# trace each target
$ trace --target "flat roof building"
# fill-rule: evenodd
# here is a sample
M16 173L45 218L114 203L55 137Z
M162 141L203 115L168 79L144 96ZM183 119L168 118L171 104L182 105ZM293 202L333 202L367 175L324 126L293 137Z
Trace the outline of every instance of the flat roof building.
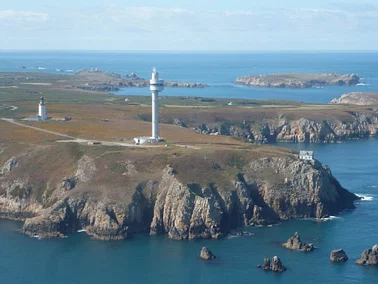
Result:
M313 160L314 158L314 152L312 151L300 151L299 156L300 159L303 160Z

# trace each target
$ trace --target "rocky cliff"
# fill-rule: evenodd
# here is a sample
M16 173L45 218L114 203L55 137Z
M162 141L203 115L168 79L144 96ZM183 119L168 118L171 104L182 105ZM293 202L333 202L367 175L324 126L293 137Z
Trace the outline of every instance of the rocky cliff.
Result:
M101 240L120 240L128 238L137 232L148 232L152 235L165 234L174 239L220 238L232 229L240 226L272 224L284 220L313 217L320 218L354 207L353 202L357 197L342 187L332 175L330 170L316 161L312 162L301 161L294 155L285 150L262 146L256 146L242 150L191 151L187 149L164 149L159 152L134 150L120 151L116 148L50 144L41 148L35 147L13 151L14 145L4 145L0 155L0 162L4 164L0 177L0 217L25 221L22 232L30 236L47 237L60 237L79 230L86 230L87 234ZM51 162L52 155L57 158Z
M253 76L244 76L237 78L235 83L237 84L254 87L277 88L302 88L321 87L330 85L334 85L338 86L343 85L355 85L360 82L360 78L355 74L336 74L332 73L330 74L326 73L316 74L287 73L286 73L282 74L263 75Z
M360 111L355 111L348 112L348 116L344 119L337 118L320 120L318 119L314 120L306 118L290 119L284 115L280 115L275 119L263 119L260 121L250 121L230 122L226 120L221 123L215 123L203 124L194 128L197 133L216 135L220 134L234 136L243 138L253 143L263 143L261 144L280 142L305 143L331 143L348 140L353 140L371 138L377 136L378 122L378 110L368 112Z

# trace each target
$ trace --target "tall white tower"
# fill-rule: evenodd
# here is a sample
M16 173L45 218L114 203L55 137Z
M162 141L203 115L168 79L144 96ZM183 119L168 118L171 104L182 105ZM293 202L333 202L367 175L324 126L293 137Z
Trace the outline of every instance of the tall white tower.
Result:
M159 140L158 118L159 114L158 111L159 105L158 96L159 92L163 91L164 87L164 80L159 80L158 71L157 73L156 68L154 68L152 74L152 78L150 81L150 90L152 94L152 138L158 140Z
M42 120L46 120L47 118L46 107L44 99L44 97L42 97L40 98L39 109L38 115L41 119Z

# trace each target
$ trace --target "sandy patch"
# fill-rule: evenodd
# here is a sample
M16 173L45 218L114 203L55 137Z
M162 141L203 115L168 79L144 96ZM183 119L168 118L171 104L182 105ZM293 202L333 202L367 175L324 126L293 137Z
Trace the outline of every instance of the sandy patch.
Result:
M51 83L22 83L21 84L28 85L32 85L45 86L49 86L53 84Z

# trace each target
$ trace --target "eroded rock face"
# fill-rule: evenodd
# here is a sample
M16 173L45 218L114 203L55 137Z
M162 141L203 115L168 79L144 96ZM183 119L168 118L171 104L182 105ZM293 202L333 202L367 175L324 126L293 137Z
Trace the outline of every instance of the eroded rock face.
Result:
M298 232L297 232L290 238L289 238L287 242L282 244L283 247L293 250L301 251L306 252L310 252L314 250L314 248L313 244L306 244L301 242L300 236Z
M348 258L344 250L342 249L336 249L338 250L333 250L330 255L330 261L333 262L345 262L349 259Z
M128 229L126 215L126 209L113 204L108 204L100 202L93 203L89 201L85 200L67 198L53 206L50 210L37 217L26 219L25 223L22 229L22 233L32 236L36 236L43 238L60 237L81 229L86 229L87 233L97 239L104 240L122 240L128 238Z
M222 216L223 212L218 198L213 194L209 188L204 188L201 195L196 194L186 185L179 182L173 174L173 168L167 167L164 172L157 197L154 210L154 216L151 225L150 233L153 235L166 232L170 238L177 239L220 238L223 234L221 227Z
M204 259L205 260L212 260L216 258L216 257L207 247L203 247L200 254L200 258Z
M356 262L356 264L363 265L374 265L374 266L378 265L378 245L374 245L371 249L364 250L360 258Z

